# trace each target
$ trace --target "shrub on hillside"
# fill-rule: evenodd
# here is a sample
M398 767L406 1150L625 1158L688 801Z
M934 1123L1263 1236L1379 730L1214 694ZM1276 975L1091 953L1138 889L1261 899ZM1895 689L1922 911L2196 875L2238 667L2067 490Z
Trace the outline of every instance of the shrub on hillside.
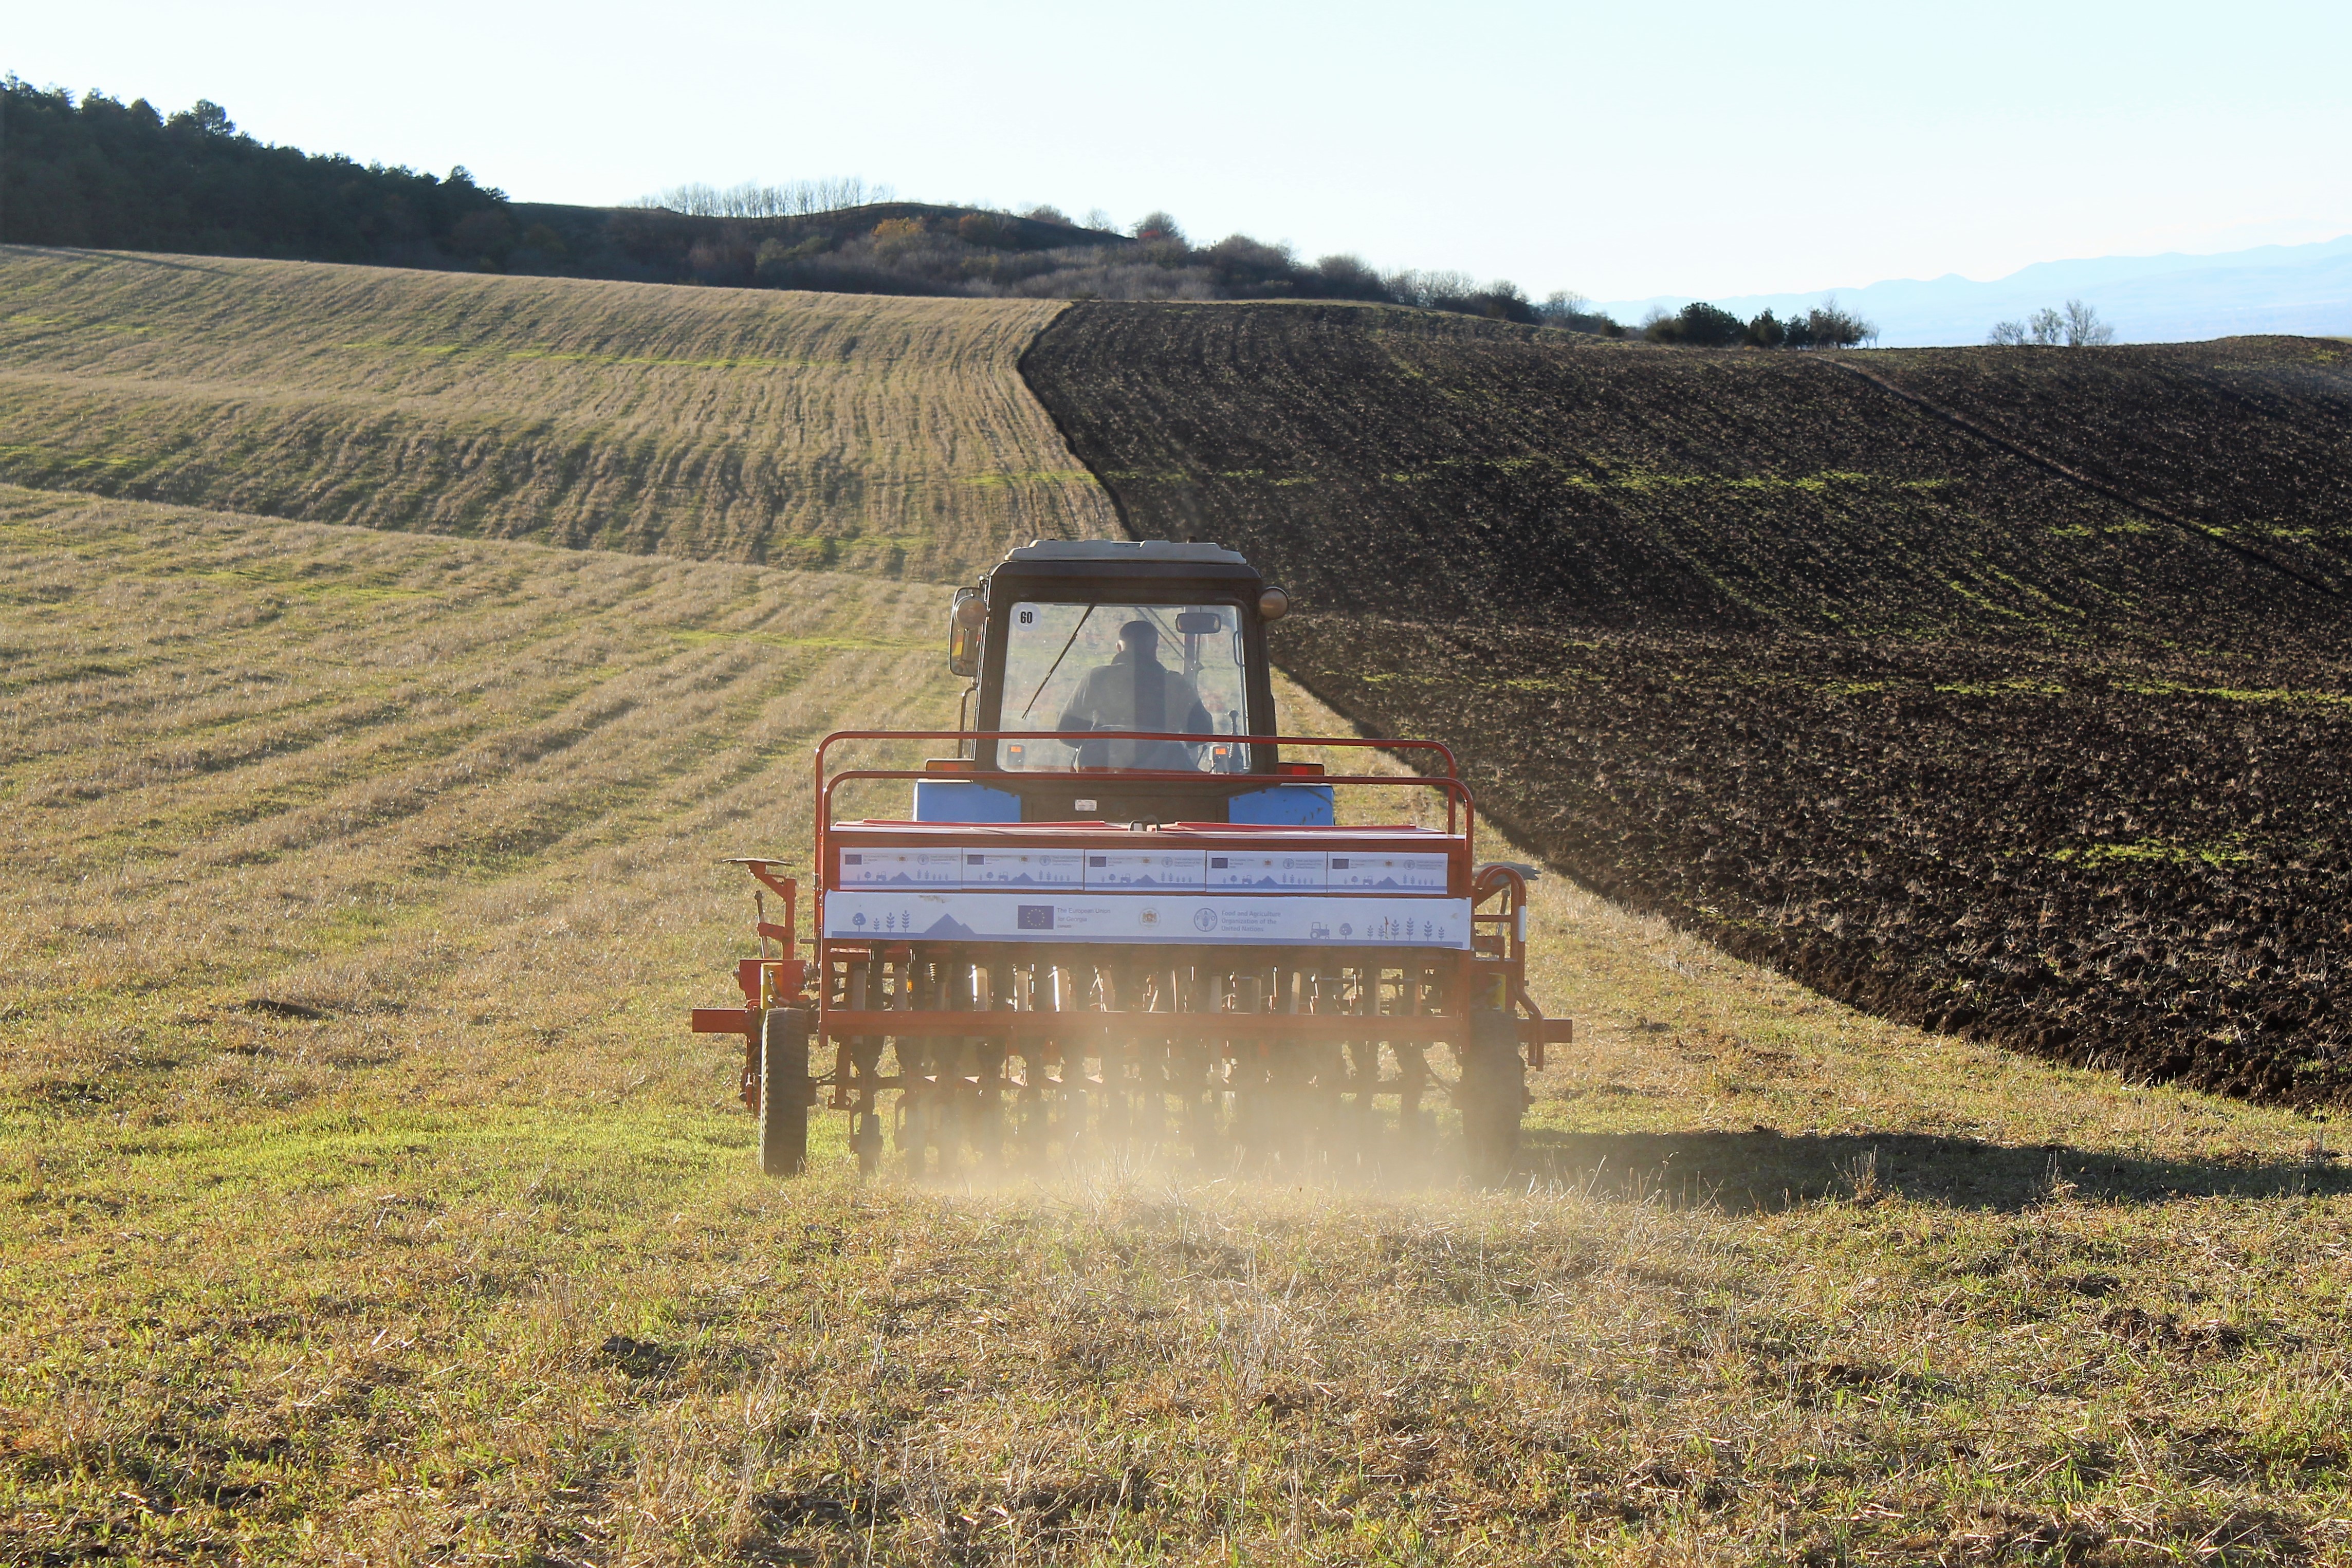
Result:
M1661 312L1645 321L1643 333L1649 341L1702 347L1728 347L1743 341L1748 327L1729 312L1707 303L1693 301L1671 316Z
M967 245L988 248L1002 248L1017 245L1017 230L1003 214L986 212L972 212L959 219L955 226L957 236Z
M1312 291L1322 297L1386 301L1390 297L1387 281L1359 256L1343 254L1319 257L1314 267L1316 286Z
M1833 296L1801 317L1792 316L1785 326L1783 346L1791 349L1844 349L1875 341L1879 333L1873 324L1838 307Z
M1542 304L1533 308L1541 324L1580 332L1619 338L1624 335L1626 329L1605 313L1592 310L1590 300L1581 294L1567 290L1558 290L1549 295Z
M919 218L885 219L875 226L871 235L871 244L875 256L887 261L906 255L922 245L926 231L924 222Z
M1449 270L1424 272L1408 269L1390 275L1386 280L1389 299L1395 303L1528 324L1537 324L1543 319L1519 287L1506 279L1481 286L1468 274Z
M1135 239L1145 244L1169 243L1182 246L1186 242L1186 236L1177 221L1166 212L1156 210L1134 224L1131 233Z
M1740 345L1763 349L1845 348L1876 340L1877 329L1870 323L1839 308L1833 298L1806 312L1781 321L1769 308L1744 324L1728 311L1705 302L1691 302L1674 314L1654 308L1636 330L1648 341L1687 346L1727 347Z

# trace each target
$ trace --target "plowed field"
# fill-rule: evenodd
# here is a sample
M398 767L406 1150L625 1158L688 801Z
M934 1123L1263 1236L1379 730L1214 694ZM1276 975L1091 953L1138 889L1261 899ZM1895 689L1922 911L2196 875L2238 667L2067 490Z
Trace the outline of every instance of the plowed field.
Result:
M1578 875L1850 1000L2076 1061L2294 1100L2339 1096L2352 1033L2343 956L2352 939L2345 561L2352 350L2294 340L2153 350L1805 356L1651 350L1368 308L1200 308L1086 304L1056 321L1023 364L1076 450L1106 480L1132 534L1213 537L1244 549L1307 599L1277 645L1299 679L1374 732L1439 735L1462 749L1502 817Z
M0 247L0 480L319 521L941 579L974 571L1031 537L1098 537L1111 525L1105 501L1019 382L1015 360L1059 303L908 299L457 275L307 264Z
M2242 339L2203 344L2139 346L2100 354L1919 350L1856 356L1857 363L1990 435L2021 444L2094 480L2341 591L2352 579L2352 400L2347 397L2348 357L2342 342L2292 339Z

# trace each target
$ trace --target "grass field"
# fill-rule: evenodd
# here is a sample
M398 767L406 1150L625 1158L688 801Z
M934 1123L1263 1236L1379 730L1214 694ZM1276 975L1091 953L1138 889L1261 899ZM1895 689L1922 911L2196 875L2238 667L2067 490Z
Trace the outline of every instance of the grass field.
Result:
M724 998L747 902L722 855L804 843L806 746L832 726L946 720L937 590L844 576L381 532L6 488L0 493L0 1561L655 1562L2339 1562L2351 1560L2352 1204L2324 1123L2064 1070L1863 1017L1551 881L1537 891L1538 992L1582 1032L1538 1079L1523 1186L1507 1194L1258 1186L1204 1172L1081 1170L1055 1184L856 1185L832 1125L805 1182L757 1179L729 1044L686 1034L683 1009ZM1291 690L1287 723L1333 723Z
M457 275L308 264L0 247L0 481L296 518L933 579L961 578L1031 537L1097 537L1114 531L1108 507L1021 382L1014 362L1059 303L908 299Z

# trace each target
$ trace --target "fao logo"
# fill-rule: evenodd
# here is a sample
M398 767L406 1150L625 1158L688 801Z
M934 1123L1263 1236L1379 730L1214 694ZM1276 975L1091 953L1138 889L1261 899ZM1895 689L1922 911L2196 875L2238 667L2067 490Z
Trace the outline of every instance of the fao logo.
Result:
M1203 906L1196 911L1192 922L1197 930L1205 933L1214 931L1218 922L1217 913L1213 908Z

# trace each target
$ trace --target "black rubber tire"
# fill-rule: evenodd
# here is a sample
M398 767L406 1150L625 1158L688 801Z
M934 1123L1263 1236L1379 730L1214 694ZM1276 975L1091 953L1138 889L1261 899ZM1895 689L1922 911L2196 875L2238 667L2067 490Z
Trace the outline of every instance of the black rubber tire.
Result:
M810 1080L808 1052L810 1023L805 1010L772 1009L764 1017L761 1056L762 1071L759 1121L761 1169L770 1177L789 1177L802 1173L806 1160Z
M1518 1150L1521 1121L1526 1104L1525 1072L1515 1018L1506 1011L1482 1011L1472 1014L1471 1042L1461 1057L1460 1106L1469 1175L1482 1186L1499 1185L1510 1176Z

